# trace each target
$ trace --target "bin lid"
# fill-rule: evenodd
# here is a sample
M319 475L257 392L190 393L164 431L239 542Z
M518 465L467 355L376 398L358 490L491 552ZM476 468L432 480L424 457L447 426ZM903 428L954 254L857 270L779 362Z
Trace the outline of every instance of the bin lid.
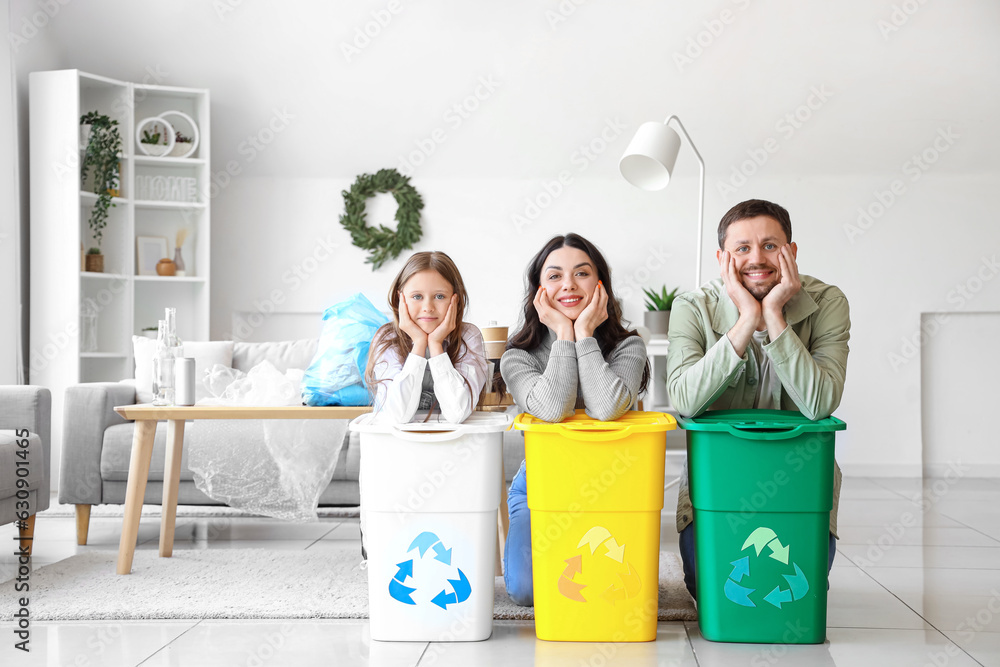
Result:
M629 411L615 421L600 421L588 416L584 410L576 410L574 415L561 422L547 422L527 413L519 414L513 424L515 430L566 435L571 432L577 440L588 431L605 433L609 431L622 430L623 436L629 433L664 431L676 429L676 421L672 415L658 412Z
M846 422L832 416L819 420L810 420L797 411L758 409L760 410L719 410L706 412L695 418L679 417L678 422L682 429L696 431L726 431L734 435L756 439L785 439L798 433L813 432L842 431L846 429Z
M421 421L427 415L427 411L418 411L414 417L414 421L405 424L373 423L377 413L366 413L352 420L349 426L351 431L363 433L388 433L407 432L411 434L427 433L436 434L447 432L477 433L501 432L509 429L512 421L512 415L504 413L488 412L474 412L463 422L459 424L440 421Z

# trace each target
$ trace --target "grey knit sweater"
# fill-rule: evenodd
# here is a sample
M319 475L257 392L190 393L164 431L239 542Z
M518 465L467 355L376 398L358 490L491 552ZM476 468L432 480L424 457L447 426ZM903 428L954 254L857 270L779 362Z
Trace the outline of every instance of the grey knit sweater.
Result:
M560 422L572 415L575 409L582 408L594 419L608 421L621 417L636 401L647 356L644 343L639 336L630 336L619 343L605 361L595 338L589 337L575 342L558 340L550 328L547 338L534 350L509 349L503 354L500 363L501 374L519 409L545 421Z

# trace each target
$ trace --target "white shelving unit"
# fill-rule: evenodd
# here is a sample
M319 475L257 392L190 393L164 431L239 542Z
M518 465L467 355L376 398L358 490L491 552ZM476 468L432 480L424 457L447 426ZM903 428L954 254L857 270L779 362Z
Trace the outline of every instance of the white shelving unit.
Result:
M115 381L131 376L133 367L131 337L146 327L155 327L167 306L177 307L178 333L183 340L208 340L209 334L210 292L210 105L209 90L135 84L73 70L35 72L29 75L29 123L31 231L30 336L29 381L49 387L53 395L53 453L58 456L64 388L80 382ZM116 120L122 140L120 197L114 197L103 234L104 274L81 271L80 249L96 245L87 223L98 195L83 190L79 171L84 148L79 117L93 109ZM136 145L135 128L138 121L176 110L194 119L200 135L197 148L189 158L143 156ZM136 257L136 236L166 237L169 258L173 259L176 233L183 226L189 230L182 251L187 277L138 276ZM134 200L137 176L178 176L196 179L197 202ZM97 350L81 351L81 306L88 297L97 303Z

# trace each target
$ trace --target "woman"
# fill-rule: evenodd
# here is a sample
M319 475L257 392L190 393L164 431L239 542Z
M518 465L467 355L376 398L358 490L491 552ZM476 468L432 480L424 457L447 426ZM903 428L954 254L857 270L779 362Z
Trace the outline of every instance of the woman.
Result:
M559 422L573 415L576 409L583 409L589 417L603 421L616 420L632 407L649 382L649 369L645 347L638 334L623 327L621 310L612 290L610 271L598 248L577 234L553 237L528 264L522 326L510 339L500 364L501 374L519 409L547 422ZM531 571L530 516L526 501L526 469L523 461L508 494L510 525L504 556L504 575L508 593L514 602L525 607L533 604Z

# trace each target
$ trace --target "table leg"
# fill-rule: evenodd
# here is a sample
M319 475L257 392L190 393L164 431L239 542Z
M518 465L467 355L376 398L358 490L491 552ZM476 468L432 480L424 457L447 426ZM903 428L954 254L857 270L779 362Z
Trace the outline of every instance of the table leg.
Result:
M184 420L173 420L168 420L166 450L164 473L159 553L160 557L171 557L172 553L175 533L176 514L185 424Z
M135 421L135 426L126 493L123 524L117 564L117 574L130 574L137 540L141 513L149 470L156 426L156 420Z

